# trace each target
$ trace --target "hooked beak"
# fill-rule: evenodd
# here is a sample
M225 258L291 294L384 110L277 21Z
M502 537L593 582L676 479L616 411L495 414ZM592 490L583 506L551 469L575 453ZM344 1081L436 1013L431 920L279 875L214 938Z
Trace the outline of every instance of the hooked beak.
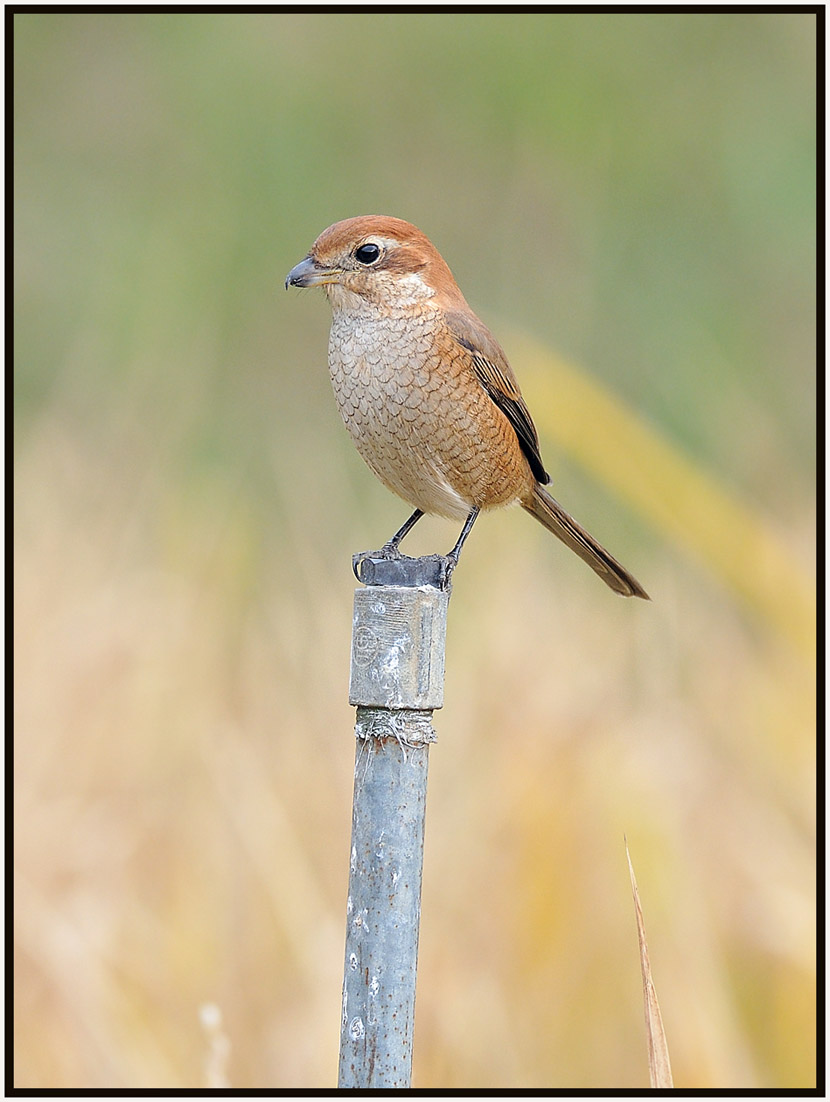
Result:
M289 273L285 282L285 287L295 286L301 288L337 282L337 270L319 267L310 254L297 264Z

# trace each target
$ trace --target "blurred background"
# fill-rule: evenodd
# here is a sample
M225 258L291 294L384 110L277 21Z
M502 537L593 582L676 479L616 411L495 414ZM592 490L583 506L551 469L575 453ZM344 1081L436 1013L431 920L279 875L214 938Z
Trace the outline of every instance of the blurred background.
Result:
M465 549L450 605L446 691L431 762L413 1086L638 1088L648 1084L637 939L623 838L632 852L677 1087L790 1088L815 1085L815 738L813 641L815 542L815 16L803 14L399 14L15 14L14 20L15 257L15 1086L32 1088L331 1087L336 1081L354 746L347 696L354 551L381 546L409 513L363 466L337 416L326 371L329 310L320 292L283 291L284 277L329 223L358 213L390 213L418 224L447 258L469 302L503 342L537 421L556 496L646 585L653 602L624 602L520 509L485 516ZM410 555L450 548L458 526L428 518L407 541Z

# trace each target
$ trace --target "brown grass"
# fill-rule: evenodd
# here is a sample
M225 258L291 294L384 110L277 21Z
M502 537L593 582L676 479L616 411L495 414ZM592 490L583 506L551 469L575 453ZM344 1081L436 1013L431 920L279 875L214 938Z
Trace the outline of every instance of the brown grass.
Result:
M72 433L55 410L28 439L17 466L16 693L16 1080L19 1086L192 1086L203 1082L205 1048L198 1008L216 1003L232 1048L226 1075L233 1086L326 1086L335 1076L353 747L347 692L352 550L387 536L399 519L391 498L382 518L365 519L349 480L363 477L330 458L322 524L309 473L274 464L277 510L258 510L241 483L178 496L160 478L168 442L106 454ZM519 511L485 518L458 574L450 612L445 709L435 718L440 740L432 750L414 1083L439 1086L637 1086L644 1078L637 957L619 845L624 830L636 842L678 1083L689 1086L805 1085L810 1075L814 943L812 673L786 640L753 621L721 588L675 556L628 552L655 597L650 606L617 600ZM412 541L414 551L449 545L453 533L430 520ZM794 1023L785 1046L776 1041L782 1020Z

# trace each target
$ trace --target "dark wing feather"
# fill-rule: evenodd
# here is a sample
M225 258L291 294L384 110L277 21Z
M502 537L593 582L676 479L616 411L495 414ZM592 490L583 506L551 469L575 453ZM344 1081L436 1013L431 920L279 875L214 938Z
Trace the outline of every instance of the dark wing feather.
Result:
M471 353L473 372L490 398L507 418L517 435L520 446L537 481L542 484L549 484L550 477L545 470L540 454L538 435L513 373L501 348L483 324L465 314L452 313L446 317L454 339Z

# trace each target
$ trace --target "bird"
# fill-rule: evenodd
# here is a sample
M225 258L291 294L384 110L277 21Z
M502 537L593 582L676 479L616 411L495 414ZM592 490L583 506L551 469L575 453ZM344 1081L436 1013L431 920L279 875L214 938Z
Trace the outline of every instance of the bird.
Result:
M322 287L332 309L328 362L336 403L358 452L382 483L415 508L411 516L380 551L386 557L400 556L399 544L425 513L463 521L459 539L447 557L449 572L456 567L461 549L481 511L518 503L570 548L618 595L650 599L640 583L544 489L551 481L541 458L538 434L504 350L465 299L443 257L424 233L407 221L387 215L362 215L335 222L318 236L307 255L287 274L285 288Z

